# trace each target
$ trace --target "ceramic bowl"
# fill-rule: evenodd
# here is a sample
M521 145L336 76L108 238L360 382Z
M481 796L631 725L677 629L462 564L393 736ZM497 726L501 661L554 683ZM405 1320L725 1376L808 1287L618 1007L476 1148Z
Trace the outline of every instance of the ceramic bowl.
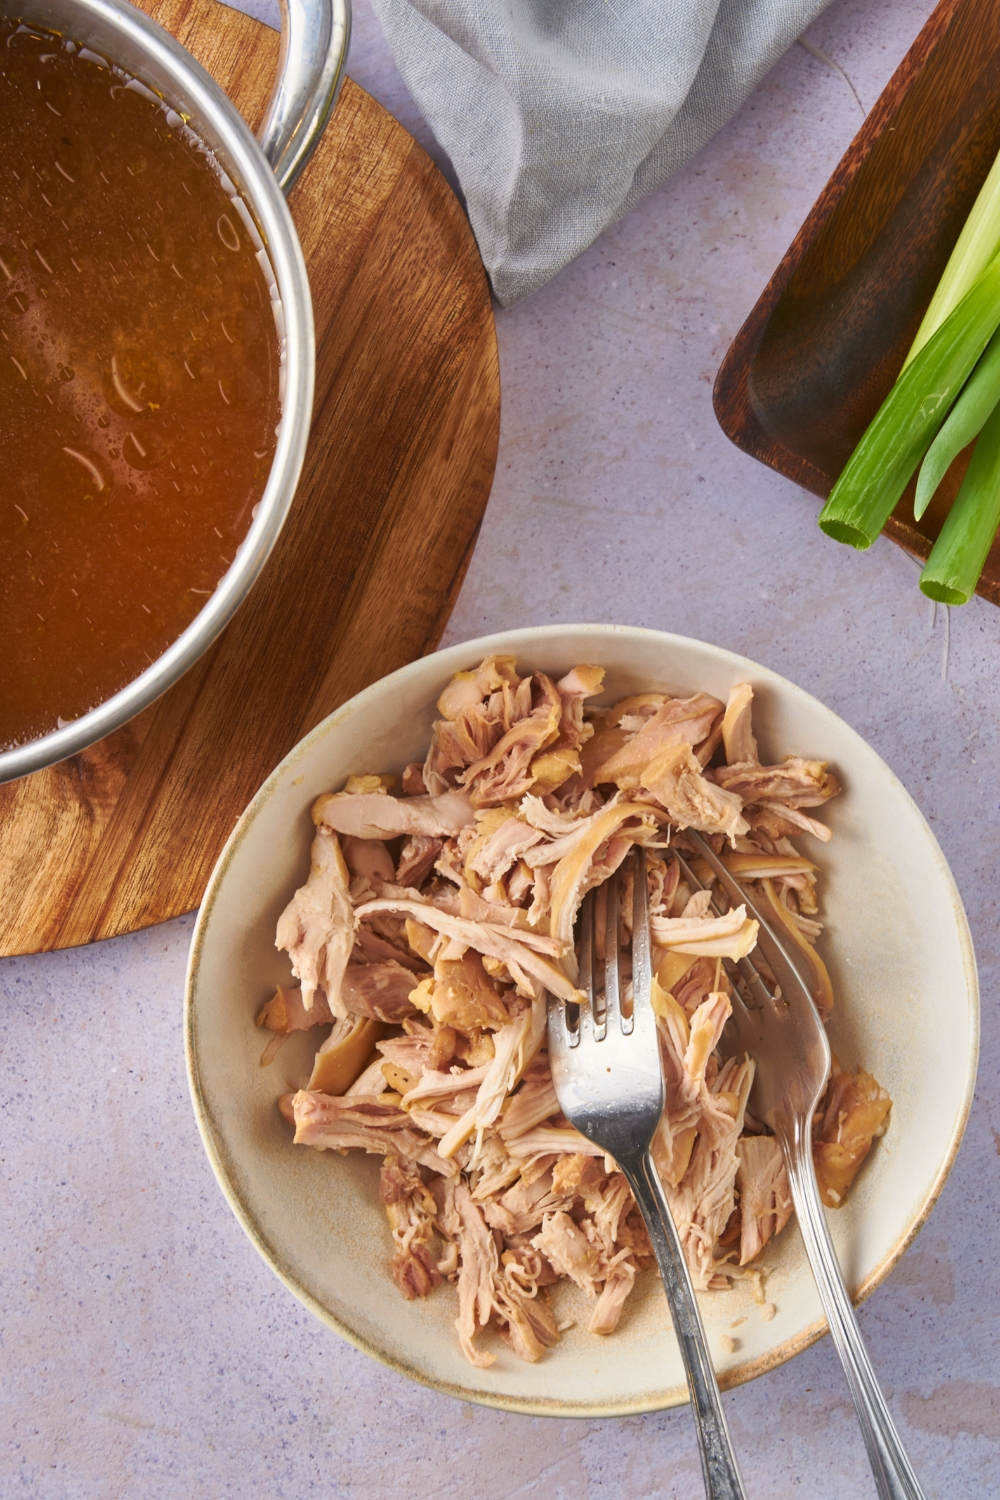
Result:
M712 645L646 630L585 624L514 631L455 646L405 667L358 695L312 731L281 763L244 812L215 868L194 931L187 984L186 1037L190 1085L204 1145L231 1207L259 1252L294 1294L337 1332L402 1373L463 1399L532 1414L603 1416L639 1413L686 1401L684 1377L660 1284L653 1270L641 1274L613 1337L587 1334L587 1302L573 1287L557 1288L558 1322L575 1324L536 1365L521 1363L497 1337L498 1361L486 1370L473 1369L462 1359L454 1329L456 1293L445 1285L423 1300L404 1302L386 1270L392 1241L377 1195L379 1158L295 1148L275 1101L306 1074L316 1038L293 1036L269 1067L260 1067L263 1040L252 1019L277 982L289 982L287 958L273 947L277 916L308 872L312 800L357 772L398 772L427 747L436 698L451 675L498 651L516 654L520 667L558 674L582 661L607 668L607 702L641 689L706 690L723 699L732 684L749 679L755 690L754 728L767 761L794 753L828 760L843 783L844 793L822 810L834 838L809 852L822 866L823 955L837 995L830 1040L845 1066L865 1065L888 1089L894 1101L889 1128L860 1173L847 1204L827 1217L847 1283L862 1300L887 1276L929 1215L955 1158L972 1098L978 1047L978 994L973 950L959 893L932 832L901 783L862 738L820 702L765 668ZM765 1322L748 1286L700 1297L706 1328L724 1387L743 1382L789 1359L826 1331L815 1287L793 1224L765 1250L766 1294L777 1315Z

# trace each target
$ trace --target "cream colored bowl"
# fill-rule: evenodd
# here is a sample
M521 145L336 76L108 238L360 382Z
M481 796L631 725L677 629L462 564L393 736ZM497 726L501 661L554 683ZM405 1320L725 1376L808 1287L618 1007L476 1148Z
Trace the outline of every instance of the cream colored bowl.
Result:
M830 1038L845 1066L865 1065L890 1090L894 1103L887 1134L874 1148L844 1209L827 1215L845 1277L860 1299L880 1284L915 1236L939 1194L957 1151L972 1098L978 1047L978 993L973 949L960 897L934 836L901 783L857 734L815 699L763 667L714 646L646 630L587 625L521 630L470 642L420 660L367 689L316 728L281 763L242 815L213 873L194 933L187 986L186 1034L190 1083L201 1134L223 1192L253 1243L290 1290L337 1332L401 1372L465 1399L532 1414L603 1416L642 1412L685 1402L686 1386L660 1283L652 1270L641 1275L613 1337L585 1333L587 1305L574 1288L557 1289L558 1322L576 1324L535 1366L520 1362L498 1338L499 1358L489 1370L472 1369L461 1357L454 1329L456 1293L446 1285L422 1301L404 1302L386 1271L392 1243L377 1193L379 1159L296 1148L274 1101L305 1073L316 1041L294 1036L269 1068L258 1065L265 1038L252 1026L256 1010L290 970L272 944L277 916L308 872L312 800L353 773L399 771L427 747L436 697L452 674L499 650L515 654L522 668L557 674L582 661L607 668L608 702L641 689L706 690L724 699L731 684L749 679L755 690L755 729L767 760L794 753L829 760L845 791L823 811L835 837L822 849L805 839L822 869L823 951L838 998ZM778 1311L768 1323L746 1288L701 1296L704 1319L723 1385L740 1383L788 1359L825 1331L817 1294L793 1224L766 1250L766 1294ZM735 1338L736 1352L723 1352L723 1337Z

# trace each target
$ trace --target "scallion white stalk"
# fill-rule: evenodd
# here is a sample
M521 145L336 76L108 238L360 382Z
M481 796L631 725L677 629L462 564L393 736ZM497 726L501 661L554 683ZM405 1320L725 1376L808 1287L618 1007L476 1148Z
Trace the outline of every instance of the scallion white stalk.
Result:
M998 154L957 241L903 366L904 370L968 292L1000 249L1000 154Z

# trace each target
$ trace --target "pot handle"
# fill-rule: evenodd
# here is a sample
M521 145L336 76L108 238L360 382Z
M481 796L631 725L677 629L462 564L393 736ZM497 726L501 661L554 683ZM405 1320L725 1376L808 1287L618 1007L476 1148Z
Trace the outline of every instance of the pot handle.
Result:
M351 29L350 0L280 0L282 21L281 44L278 73L263 123L257 137L264 154L273 168L281 189L286 197L318 143L337 98L343 80Z

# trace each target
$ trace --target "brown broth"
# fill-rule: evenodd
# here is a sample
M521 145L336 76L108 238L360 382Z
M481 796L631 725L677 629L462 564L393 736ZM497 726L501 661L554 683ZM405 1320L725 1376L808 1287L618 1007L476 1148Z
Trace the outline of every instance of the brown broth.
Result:
M245 536L271 467L279 418L279 342L266 278L245 226L210 158L177 116L122 73L61 39L0 19L0 736L0 749L38 737L106 700L153 662L203 608Z

